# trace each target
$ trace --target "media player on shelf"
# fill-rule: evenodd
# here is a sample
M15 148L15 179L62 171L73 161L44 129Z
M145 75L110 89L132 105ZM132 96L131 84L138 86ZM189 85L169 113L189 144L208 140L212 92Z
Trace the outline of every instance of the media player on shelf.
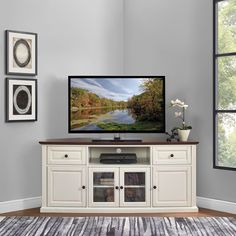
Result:
M100 156L100 163L105 164L133 164L137 163L137 157L135 153L102 153Z

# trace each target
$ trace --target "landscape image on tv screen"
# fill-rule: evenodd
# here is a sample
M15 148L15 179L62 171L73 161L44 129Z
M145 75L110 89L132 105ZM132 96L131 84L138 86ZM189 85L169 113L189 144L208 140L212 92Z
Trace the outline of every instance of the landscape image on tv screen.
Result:
M164 77L159 77L143 78L137 77L127 78L88 77L81 77L76 78L72 77L69 81L69 131L72 132L151 132L165 132L165 112L164 89Z

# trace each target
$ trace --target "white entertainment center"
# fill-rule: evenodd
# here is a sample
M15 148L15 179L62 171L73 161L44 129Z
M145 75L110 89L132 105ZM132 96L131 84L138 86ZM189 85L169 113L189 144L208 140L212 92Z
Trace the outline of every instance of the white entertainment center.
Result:
M157 140L144 140L141 142L131 141L127 142L113 141L94 142L90 139L56 139L52 140L41 141L42 149L42 203L41 212L80 213L144 213L175 212L197 212L196 199L196 146L199 142L169 142ZM98 159L102 153L118 153L135 153L137 156L137 163L133 164L101 164Z

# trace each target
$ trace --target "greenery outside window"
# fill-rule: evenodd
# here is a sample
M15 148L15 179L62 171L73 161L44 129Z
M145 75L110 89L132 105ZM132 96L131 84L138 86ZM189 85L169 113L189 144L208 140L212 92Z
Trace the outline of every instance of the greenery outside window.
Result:
M236 170L236 0L214 0L214 49L213 55L214 73L214 103L213 107L214 119L214 168L218 168Z

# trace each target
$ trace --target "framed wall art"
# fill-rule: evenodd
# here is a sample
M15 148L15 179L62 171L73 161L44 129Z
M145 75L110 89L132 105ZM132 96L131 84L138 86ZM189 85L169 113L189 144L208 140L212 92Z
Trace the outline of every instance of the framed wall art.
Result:
M32 33L15 31L6 30L6 74L11 75L37 75L37 35L36 33Z
M35 79L21 79L7 78L6 81L6 122L23 121L36 121L37 119L37 80Z

